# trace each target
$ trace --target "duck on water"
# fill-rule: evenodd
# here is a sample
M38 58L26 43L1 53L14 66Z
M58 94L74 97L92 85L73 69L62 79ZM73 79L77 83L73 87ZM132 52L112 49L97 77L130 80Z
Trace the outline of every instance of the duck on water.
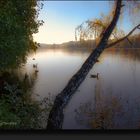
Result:
M95 78L99 79L99 74L98 72L95 76L95 74L91 74L90 77L91 78Z

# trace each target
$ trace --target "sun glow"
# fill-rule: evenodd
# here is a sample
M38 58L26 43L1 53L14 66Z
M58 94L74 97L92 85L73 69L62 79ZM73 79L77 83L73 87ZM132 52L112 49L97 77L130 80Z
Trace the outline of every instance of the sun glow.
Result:
M73 26L73 31L70 30L71 26L70 28L68 24L67 26L62 23L61 24L63 25L58 24L54 24L54 23L50 21L51 22L47 21L49 22L46 22L43 26L39 28L39 33L32 35L34 36L34 40L38 42L39 43L54 44L54 43L59 44L64 43L62 42L67 42L71 40L72 42L74 39L74 28Z

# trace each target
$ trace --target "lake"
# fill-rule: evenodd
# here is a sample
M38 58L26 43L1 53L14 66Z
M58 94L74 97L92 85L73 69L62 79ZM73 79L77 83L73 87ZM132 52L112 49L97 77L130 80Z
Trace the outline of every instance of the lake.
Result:
M114 49L112 50L107 50L99 57L99 62L95 64L89 73L86 78L77 91L72 97L68 104L64 110L64 116L63 129L102 129L135 129L140 128L140 64L140 49ZM78 70L89 55L91 51L84 51L79 49L74 51L68 49L54 48L50 48L40 47L36 53L29 54L26 65L22 68L23 72L27 72L27 74L34 73L35 69L32 64L37 64L37 68L38 72L36 73L37 77L33 89L33 99L40 100L46 97L52 96L50 97L54 98L64 88L69 80ZM89 77L92 74L96 74L99 73L99 79Z

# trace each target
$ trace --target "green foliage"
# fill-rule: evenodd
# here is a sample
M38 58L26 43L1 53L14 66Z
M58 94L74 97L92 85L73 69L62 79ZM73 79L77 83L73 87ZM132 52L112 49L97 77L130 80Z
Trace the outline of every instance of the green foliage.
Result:
M0 71L1 71L8 68L19 66L22 62L26 61L26 57L25 57L28 51L32 49L36 50L37 43L33 42L32 34L38 32L38 27L43 24L43 21L38 21L37 19L39 11L42 7L40 7L40 3L35 0L0 0Z
M36 129L43 128L42 124L48 121L46 121L49 109L50 109L51 103L49 99L49 98L38 101L33 100L31 95L32 91L32 88L34 84L34 80L29 78L24 79L23 77L21 80L20 80L18 76L16 76L13 72L13 75L7 72L5 72L0 78L1 82L3 80L4 82L2 88L0 84L0 129L8 128L9 129L13 128L20 129ZM44 114L46 115L43 116L43 113ZM45 117L45 119L44 119L43 117Z
M15 114L10 111L10 107L9 104L7 104L5 100L0 100L0 128L17 128L15 127L19 126L20 121L19 117L15 115Z

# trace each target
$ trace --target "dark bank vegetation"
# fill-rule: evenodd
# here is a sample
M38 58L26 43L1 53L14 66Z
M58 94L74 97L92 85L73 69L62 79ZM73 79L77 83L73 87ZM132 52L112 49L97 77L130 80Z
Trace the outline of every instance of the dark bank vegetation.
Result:
M44 104L45 108L47 107L46 103L48 99L44 99L43 101L39 102L33 100L32 98L31 89L34 85L35 77L33 76L31 77L27 74L22 74L18 75L14 70L22 65L21 64L26 62L26 57L29 51L35 51L38 45L33 39L32 35L38 32L38 27L43 24L43 21L38 20L38 15L43 6L41 2L36 0L0 0L0 129L6 128L12 128L25 129L38 128L42 127L41 122L42 118L40 118L41 114L46 110L40 104Z
M52 101L49 97L39 101L35 101L32 96L32 88L34 85L36 78L37 77L33 74L29 76L25 76L21 74L18 77L17 73L13 72L12 71L12 75L8 72L4 72L2 76L0 76L0 129L5 129L3 128L10 129L12 128L17 129L39 129L44 127L44 122L46 122L46 117L48 112L51 107Z

